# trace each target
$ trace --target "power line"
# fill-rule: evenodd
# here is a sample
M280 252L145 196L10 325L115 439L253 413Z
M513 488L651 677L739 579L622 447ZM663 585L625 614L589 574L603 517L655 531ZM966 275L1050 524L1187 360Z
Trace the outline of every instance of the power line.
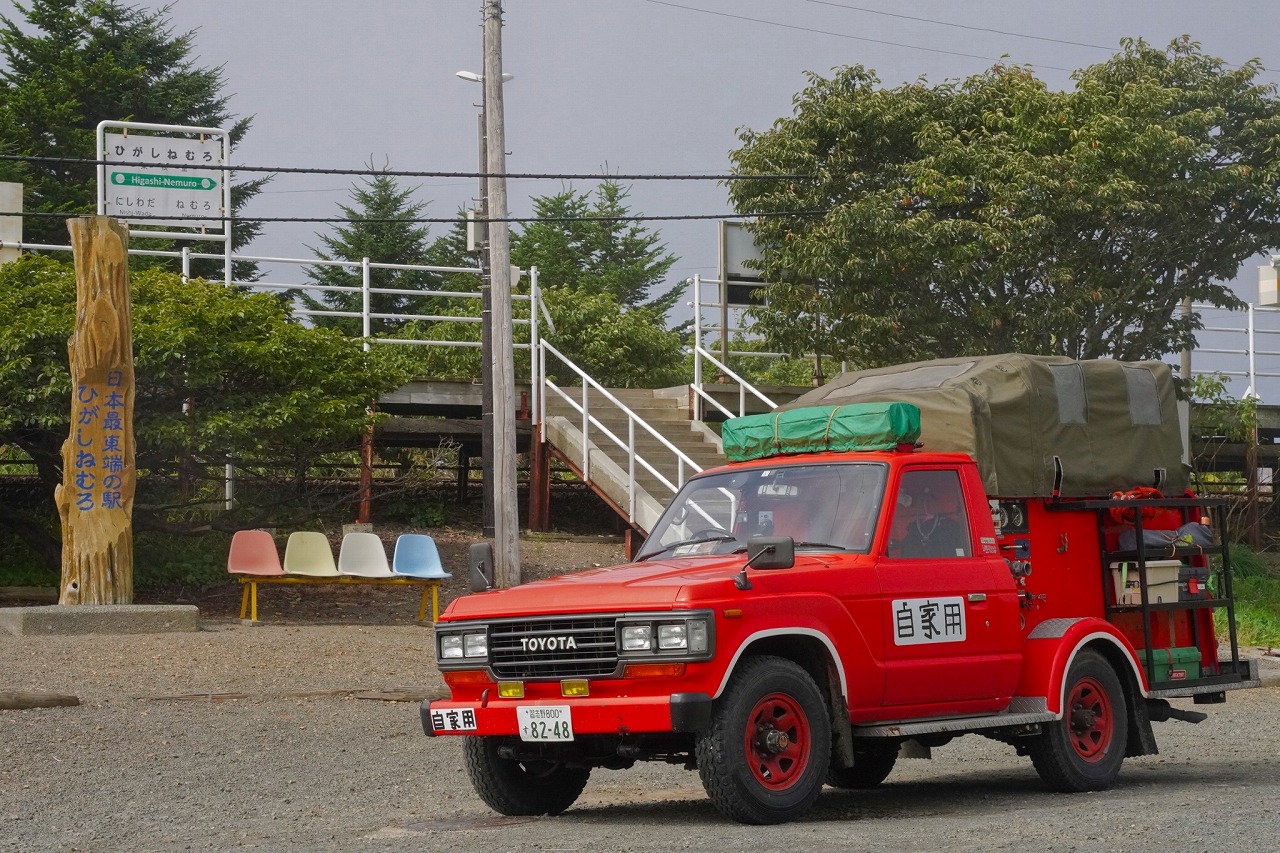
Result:
M804 32L946 55L980 59L995 62L1005 61L1007 57L991 57L852 35L830 31L688 6L666 0L644 0L652 4ZM826 0L802 0L813 4L954 28L1059 44L1107 51L1113 54L1118 51L1118 46L1110 46L1021 33L890 12ZM1080 70L1034 62L1021 63L1037 68L1062 71L1069 73ZM1224 66L1239 69L1246 66L1221 60ZM1259 66L1259 71L1273 76L1278 72Z
M1027 34L962 24L873 9L825 0L803 0L814 5L825 6L901 19L978 32L982 32L1073 46L1104 50L1112 53L1116 52L1116 47Z
M131 162L71 157L0 154L0 161L14 161L82 165L102 165L191 170L294 174L439 178L496 178L521 179L634 181L657 180L689 181L704 180L727 181L792 179L806 176L786 174L753 175L673 173L661 174L606 174L506 173L382 170L354 169L327 169L304 167L277 167L194 164L173 161Z
M933 19L879 10L826 0L802 0L812 4L925 23L977 32L981 32L1077 47L1081 47L1106 51L1114 55L1118 51L1118 45L1110 46L1002 30ZM1245 66L1221 60L1228 67L1240 69ZM1258 70L1271 74L1276 73L1264 68ZM1046 65L1037 67L1054 68Z
M636 215L616 216L587 216L476 218L469 220L459 217L440 218L406 217L372 218L322 217L196 216L149 216L125 215L117 218L133 223L144 223L150 220L173 221L256 223L307 223L374 224L397 223L432 224L457 224L469 221L493 223L497 222L518 223L547 222L623 222L721 220L740 220L792 216L825 216L825 211L812 210L808 211L782 211L751 214L722 213L718 214ZM14 212L0 212L0 217L65 218L95 215L91 212L64 212L18 211ZM175 238L183 237L183 232L172 232Z
M1002 62L1004 58L992 57L968 53L926 47L905 43L852 35L814 28L756 18L730 13L688 6L666 0L645 0L645 2L667 7L760 24L845 39L953 56L978 59L991 62ZM1026 63L1039 68L1070 72L1074 69L1036 63Z

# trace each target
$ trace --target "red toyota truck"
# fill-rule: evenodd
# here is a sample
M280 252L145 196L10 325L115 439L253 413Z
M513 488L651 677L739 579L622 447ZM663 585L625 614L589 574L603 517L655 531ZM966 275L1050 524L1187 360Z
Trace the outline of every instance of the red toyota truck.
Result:
M919 757L965 733L982 733L1028 756L1047 787L1067 793L1103 789L1115 781L1125 757L1156 753L1152 722L1205 717L1168 700L1218 703L1229 690L1258 685L1256 663L1241 658L1236 643L1227 545L1220 535L1221 505L1186 493L1174 387L1166 365L1003 356L937 361L845 375L787 410L725 422L722 439L731 464L693 476L670 503L631 563L463 597L451 604L436 627L435 652L451 698L422 703L421 721L428 736L462 736L469 776L481 800L503 815L558 814L574 803L595 768L624 769L639 761L664 761L696 770L714 806L733 820L764 825L796 819L814 804L824 785L863 789L883 782L899 757Z

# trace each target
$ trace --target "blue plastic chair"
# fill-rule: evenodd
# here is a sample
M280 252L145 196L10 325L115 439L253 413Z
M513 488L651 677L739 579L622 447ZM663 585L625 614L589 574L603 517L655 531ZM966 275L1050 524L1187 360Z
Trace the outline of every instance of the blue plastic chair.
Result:
M438 588L441 581L452 577L451 573L444 571L438 551L431 536L424 534L401 534L396 541L392 561L392 575L414 578L425 581L423 598L419 614L419 622L425 621L426 607L426 591L430 589L432 620L433 624L439 619L439 603Z
M399 536L396 541L392 563L392 574L427 579L446 579L452 577L451 573L444 571L438 551L432 537L425 534L406 533Z

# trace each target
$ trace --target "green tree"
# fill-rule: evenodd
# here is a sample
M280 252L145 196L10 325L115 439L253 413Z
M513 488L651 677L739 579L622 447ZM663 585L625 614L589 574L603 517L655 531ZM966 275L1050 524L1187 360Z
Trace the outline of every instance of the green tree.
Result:
M421 215L426 205L411 200L416 188L402 189L394 177L380 174L364 179L363 185L354 185L350 192L352 204L339 206L348 224L333 228L333 235L317 234L323 248L311 248L323 260L361 261L366 256L372 263L429 265L428 228L412 221ZM354 291L327 291L318 299L301 293L302 302L312 309L360 312L363 306L362 269L338 266L318 265L306 268L309 278L320 286L358 288ZM370 287L403 290L440 289L441 283L439 275L423 271L375 268L370 271ZM429 298L402 294L375 294L370 297L370 313L425 313L434 304ZM358 336L363 332L361 319L317 316L314 322ZM403 322L376 318L370 322L372 333L385 333L401 326Z
M613 294L577 291L564 287L549 287L542 292L555 326L554 333L544 329L543 333L551 343L594 379L607 387L654 388L679 384L686 381L682 348L684 337L680 332L667 329L663 312L656 306L643 306L624 309ZM565 384L578 384L577 376L552 358L547 359L548 378Z
M521 267L537 266L545 302L555 327L542 332L553 345L602 384L623 387L659 387L680 381L684 335L668 329L665 315L683 292L683 283L653 296L677 259L667 252L659 234L629 220L628 190L607 179L593 193L571 190L534 199L535 221L526 224L512 236L512 262ZM554 380L573 381L564 367L549 363L548 370Z
M163 486L176 473L198 472L219 480L227 457L261 470L287 472L297 478L325 454L355 448L370 419L365 410L370 400L402 384L405 376L380 364L355 341L333 330L306 327L292 320L279 298L197 280L183 283L178 275L153 269L133 274L131 286L135 351L135 428L140 479L134 527L186 532L192 526L175 519ZM0 376L0 444L18 447L34 461L47 500L36 506L0 505L0 522L21 532L34 549L56 564L58 548L52 493L61 476L60 448L69 431L70 389L66 344L73 328L76 282L70 264L31 254L0 268ZM230 527L262 522L263 516L229 515L214 523Z
M424 302L425 312L438 316L463 319L436 321L414 320L406 323L395 332L395 338L476 343L474 347L460 346L426 347L399 345L379 346L373 351L384 362L409 375L421 377L474 379L480 376L480 322L482 314L480 300L474 297L432 297ZM433 266L456 268L475 268L479 259L467 249L467 221L461 213L449 231L434 240L426 250L424 263ZM478 293L481 279L477 273L447 272L438 274L431 288L446 292ZM527 302L517 302L514 307L517 317L527 318ZM517 339L528 340L527 326L516 326ZM516 353L517 371L521 371L522 354Z
M652 291L661 284L677 259L666 250L659 234L638 223L625 221L631 214L627 202L629 192L614 181L604 180L595 189L595 196L569 189L554 195L534 198L535 221L524 225L512 238L512 261L519 267L537 266L543 283L575 291L609 293L623 308L651 307L663 314L676 304L683 289L683 282L653 297Z
M221 68L201 68L191 59L195 31L175 35L169 23L167 7L151 11L109 0L33 0L28 4L14 3L22 16L21 23L0 15L0 137L3 153L39 157L94 159L96 125L105 120L224 127L231 121ZM25 184L27 218L23 231L26 241L67 245L66 216L95 212L95 166L72 163L25 161L16 179ZM233 186L233 212L260 191L267 179L257 179ZM259 233L262 224L237 219L232 236L236 249L245 245ZM238 141L249 128L250 119L244 117L230 126L232 142ZM249 279L257 274L253 263L239 262L234 272L238 278ZM196 270L213 276L216 262L200 261Z
M729 191L738 212L764 215L752 226L763 251L769 303L752 309L771 346L797 354L813 347L862 366L933 357L1007 351L1130 359L1156 357L1192 344L1201 319L1180 315L1184 298L1226 307L1241 304L1226 285L1244 260L1280 242L1280 172L1273 150L1280 133L1280 105L1273 86L1258 83L1258 62L1231 69L1185 38L1160 51L1140 41L1125 41L1116 57L1074 73L1074 91L1052 92L1027 69L1001 65L963 81L886 88L864 67L841 68L829 79L812 74L791 115L764 132L744 132L733 158L738 173L788 175L775 181L734 181Z

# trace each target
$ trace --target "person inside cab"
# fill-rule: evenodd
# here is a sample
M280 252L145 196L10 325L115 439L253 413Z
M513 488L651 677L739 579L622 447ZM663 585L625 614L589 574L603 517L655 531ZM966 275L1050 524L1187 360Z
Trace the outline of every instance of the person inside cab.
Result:
M900 493L905 497L903 510L910 512L910 520L906 526L899 555L904 558L952 558L970 556L970 538L958 476L954 471L911 471L903 475Z

